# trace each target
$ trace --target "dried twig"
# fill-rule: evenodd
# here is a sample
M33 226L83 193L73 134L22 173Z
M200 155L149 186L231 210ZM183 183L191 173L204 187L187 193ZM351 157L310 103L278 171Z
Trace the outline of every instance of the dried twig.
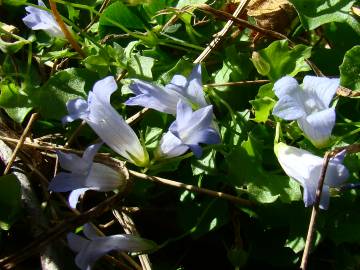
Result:
M38 114L37 113L33 113L29 121L20 138L18 141L16 146L8 163L4 171L4 175L6 175L9 171L16 157L16 155L19 150L23 144L26 138L27 134L32 126L32 125L38 116Z
M218 83L205 84L202 86L207 87L216 87L231 86L235 86L250 85L263 84L268 83L271 81L269 80L247 80L249 81L244 81L230 82L222 83L216 84Z
M84 31L87 32L96 21L98 18L99 20L99 15L97 15L99 14L95 15L89 24L85 27ZM101 13L102 13L107 6L108 6L111 0L104 0L98 12Z
M126 214L124 213L126 212L120 212L115 209L114 208L113 213L113 214L118 221L120 223L124 230L127 234L131 234L136 236L140 236L131 217ZM138 256L142 266L142 269L141 267L137 270L151 270L151 264L149 258L147 254L143 254Z
M324 159L322 168L316 192L316 196L314 204L312 208L312 211L308 229L305 246L302 258L300 269L302 270L306 270L307 266L308 258L313 241L317 216L319 212L319 206L321 198L322 190L325 179L327 169L329 161L331 157L331 153L330 152L326 152Z
M76 51L80 54L82 58L85 58L86 56L84 52L75 40L70 32L62 19L60 14L57 9L56 4L53 0L49 0L51 10L53 14L56 21L64 34L66 38L74 49Z
M352 98L360 97L360 91L353 91L345 87L341 86L339 86L336 92L337 95L340 96Z
M215 35L215 37L210 43L204 50L197 58L194 62L195 63L201 63L211 52L214 49L218 46L226 34L227 34L234 22L230 19L228 21L222 29L222 30ZM237 17L242 14L250 0L242 0L234 12L232 16Z
M254 206L255 204L254 202L241 198L225 193L216 191L187 184L159 177L154 176L150 176L135 171L129 170L130 175L131 175L138 178L146 180L149 180L153 182L171 186L182 189L188 190L194 192L205 194L206 194L210 196L224 199L228 200L240 205L248 207Z

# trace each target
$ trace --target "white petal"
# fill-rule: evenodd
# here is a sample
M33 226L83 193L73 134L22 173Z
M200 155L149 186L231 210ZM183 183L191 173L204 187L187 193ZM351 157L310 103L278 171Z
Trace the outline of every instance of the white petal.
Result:
M93 163L89 174L86 180L85 186L91 188L96 188L96 190L101 191L111 191L118 188L123 185L125 184L125 177L110 167L103 164L97 163Z
M323 187L321 196L320 203L319 205L320 209L327 210L329 205L330 197L329 186L324 184Z
M304 109L302 104L296 99L293 97L289 95L285 95L280 98L280 99L275 105L273 109L273 114L285 120L295 120L300 118L306 115L306 113Z
M49 190L51 190L57 192L65 192L70 191L72 190L86 187L85 184L87 175L83 175L74 173L70 173L60 172L53 178L49 185Z
M345 153L345 150L344 150L331 159L330 159L327 170L326 174L325 183L331 187L336 187L341 185L349 176L349 172L347 168L342 164Z
M330 137L333 128L335 124L335 120L336 116L334 108L330 108L325 110L315 113L309 115L309 116L298 119L299 127L304 131L305 135L316 147L320 148L326 146Z
M102 143L98 143L98 144L91 145L84 151L83 155L83 159L88 162L91 163L93 160L98 151L102 145Z
M331 101L336 92L337 89L339 85L340 80L338 79L331 79L323 77L307 76L305 76L303 82L303 86L304 90L312 95L316 95L318 99L322 102L322 106L324 106L324 108L328 108Z
M109 102L109 93L112 91L105 91L101 93L100 98L97 94L89 95L89 116L87 122L91 127L100 137L104 142L116 152L130 161L140 166L145 166L148 162L148 155L146 151L142 146L134 131L132 129L125 121L119 113L113 108Z
M322 158L316 156L312 154L307 151L287 145L283 143L279 143L275 145L275 153L281 166L284 170L287 175L296 180L304 187L307 185L307 181L313 176L310 174L314 173L313 169L322 166Z
M108 76L103 79L96 82L93 87L93 91L92 91L96 96L98 99L105 103L109 103L110 105L110 98L112 93L116 91L118 87L117 86L116 82L113 76Z
M91 240L98 239L100 237L102 237L93 226L91 223L87 223L85 224L84 225L83 230L84 234L87 238Z
M188 146L184 145L180 139L174 135L169 131L165 133L161 139L159 146L157 150L157 154L159 157L170 158L174 157L179 156L186 152L189 148Z
M75 209L78 202L80 196L81 196L88 190L90 189L86 188L80 188L72 191L69 195L68 201L71 208Z
M281 98L286 95L293 95L291 94L298 91L302 91L301 90L297 81L293 77L289 76L285 76L280 79L276 81L274 85L274 89L275 93L278 98Z
M82 269L86 269L92 266L95 262L98 259L107 253L113 250L135 252L140 252L149 251L155 247L154 242L147 240L131 235L112 235L114 236L99 237L91 241L89 245L85 246L77 255L75 261L78 267Z
M56 151L59 161L61 167L66 170L71 172L75 172L78 174L87 174L90 166L91 166L91 160L90 162L85 160L74 154L70 153L64 153L60 151Z

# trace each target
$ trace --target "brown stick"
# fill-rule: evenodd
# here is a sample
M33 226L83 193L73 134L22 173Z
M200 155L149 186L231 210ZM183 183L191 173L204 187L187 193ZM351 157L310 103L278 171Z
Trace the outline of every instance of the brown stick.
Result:
M33 113L29 121L20 138L18 141L16 146L8 163L5 169L3 174L6 175L9 171L16 157L17 153L23 144L30 129L32 125L38 116L38 114L37 113Z
M56 4L53 0L49 0L51 10L53 14L56 21L64 34L66 38L74 49L76 51L80 54L82 58L85 58L86 56L84 52L77 43L68 29L61 17L57 9Z
M210 43L204 50L197 58L193 63L201 63L211 52L214 49L219 45L222 40L222 39L229 31L234 22L232 20L228 20L228 21L225 25L222 30L215 35L215 37ZM234 17L238 17L239 15L243 13L243 12L250 0L242 0L234 12L232 16Z
M326 152L324 159L320 176L317 189L316 192L316 196L314 204L312 208L312 211L308 229L306 241L300 268L302 270L306 270L307 268L308 259L311 247L313 242L316 222L319 211L319 206L321 198L322 190L325 179L327 169L329 161L331 156L330 152Z
M226 193L210 190L211 189L202 188L188 184L186 184L179 182L159 177L154 176L150 176L135 171L129 170L130 175L132 175L138 178L146 180L149 180L153 182L171 186L176 187L182 189L188 190L193 192L202 193L213 197L225 199L233 202L240 205L248 207L254 206L255 204L254 202L241 198Z

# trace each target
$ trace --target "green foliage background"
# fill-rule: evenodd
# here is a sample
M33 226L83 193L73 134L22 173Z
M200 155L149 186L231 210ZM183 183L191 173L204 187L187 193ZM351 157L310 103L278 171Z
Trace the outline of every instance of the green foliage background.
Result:
M360 90L360 34L359 15L354 12L360 1L329 0L291 0L298 14L294 26L286 31L287 36L296 46L290 46L288 40L276 40L264 37L254 44L252 31L234 26L218 47L202 62L204 92L213 105L222 138L221 145L204 147L204 155L198 160L191 154L152 166L146 173L201 187L229 193L255 202L256 207L245 207L220 199L139 180L135 180L131 191L124 199L124 206L139 207L140 211L132 215L141 236L156 241L161 248L149 255L154 269L298 269L304 245L311 209L303 207L301 186L282 171L273 151L276 120L271 113L276 100L272 88L275 81L285 75L294 76L300 82L305 75L314 74L308 60L315 64L325 76L340 77L341 85L355 92ZM119 89L112 97L112 104L127 119L141 108L127 107L122 103L132 95L128 87L132 77L165 85L176 74L188 75L193 66L193 62L226 22L199 10L194 5L212 1L186 0L111 1L102 13L98 12L103 0L74 1L56 0L62 18L70 27L86 55L83 59L63 40L51 38L45 32L28 30L20 19L25 16L25 5L36 4L32 1L2 0L0 15L0 97L1 117L18 128L25 124L31 111L41 115L32 130L34 138L57 134L51 143L63 145L80 123L62 126L61 119L66 113L66 102L77 97L86 98L95 81L109 75L117 77L126 71L126 76L118 82ZM316 243L310 258L309 269L358 269L360 262L360 222L358 189L344 192L334 191L329 211L321 211L316 230ZM289 144L322 156L327 149L359 143L360 122L359 99L337 96L334 101L336 105L337 119L329 148L316 150L303 135L295 122L280 121L284 139ZM23 213L19 183L14 175L0 176L0 237L1 255L10 254L18 248L15 239L22 238L21 245L31 242L32 236L26 234L27 224L32 218ZM154 149L174 117L150 110L133 128L143 138L147 149ZM46 198L40 190L36 174L29 174L43 207L43 212L51 224L72 214L56 196ZM346 156L345 163L351 174L348 182L359 182L360 154ZM73 148L83 149L97 138L90 128L86 127L80 131ZM89 193L82 203L82 209L88 209L105 198L103 194ZM36 166L51 180L54 161L45 158ZM116 225L104 230L105 234L123 233L120 225ZM97 264L98 269L116 269L113 265L101 259ZM112 219L111 212L92 222L102 225ZM76 269L71 256L63 256L67 269ZM226 9L227 1L216 1L215 8ZM37 258L33 257L29 269L39 269ZM11 33L3 29L7 25L13 25L18 30ZM71 254L63 243L60 253ZM253 81L256 83L228 84L239 81ZM88 30L83 31L91 21L95 22ZM104 146L101 151L110 152ZM254 24L254 18L247 19Z

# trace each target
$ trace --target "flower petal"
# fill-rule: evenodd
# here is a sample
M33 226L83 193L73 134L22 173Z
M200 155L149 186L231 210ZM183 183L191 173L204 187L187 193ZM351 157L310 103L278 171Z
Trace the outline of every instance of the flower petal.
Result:
M289 95L283 95L275 105L273 109L273 114L283 119L288 120L295 120L300 118L306 115L306 113L302 105L303 104L300 104L298 100L293 97Z
M71 172L75 172L80 175L81 174L82 174L86 175L91 165L91 160L85 160L74 154L70 153L64 153L60 151L56 151L59 161L61 167L66 170Z
M67 236L68 246L69 244L70 249L76 252L78 252L82 249L86 247L85 246L89 244L90 241L86 239L83 237L77 235L73 233L68 233Z
M92 224L88 223L86 223L85 225L84 223L83 232L84 234L88 239L92 240L99 239L97 238L102 237L94 227Z
M309 76L305 76L303 82L303 87L305 91L312 95L316 95L317 99L321 101L324 108L328 108L331 101L336 92L336 91L339 86L340 80L338 79L331 79L323 77Z
M115 83L112 77L108 77L96 83L94 87L94 92L90 92L89 95L88 104L89 114L87 119L85 119L91 127L105 143L120 155L139 166L145 166L148 162L148 154L141 144L135 133L122 117L110 104L110 94L114 91ZM111 89L106 89L101 92L102 87L108 87Z
M287 175L299 182L303 186L304 192L303 199L306 206L312 205L315 202L316 192L322 169L323 163L323 158L313 155L307 151L289 146L283 143L279 143L274 146L274 150L281 166ZM348 171L345 166L341 164L344 157L345 152L340 152L338 155L331 159L330 159L324 182L320 206L323 209L327 209L329 202L329 187L333 187L341 185L349 175Z
M102 143L97 143L99 144L95 144L91 145L84 151L82 159L90 163L92 162L95 156L102 145Z
M55 176L49 184L49 190L51 190L57 192L64 192L71 191L77 189L86 187L86 181L87 175L83 175L71 173L60 172L60 173Z
M311 114L309 116L298 119L298 126L302 129L306 136L315 146L320 148L326 146L331 134L333 128L335 124L335 120L336 116L335 111L332 107L328 109Z
M342 164L346 151L344 150L343 150L334 157L330 159L327 170L326 174L325 183L331 187L336 187L342 184L349 176L349 172L347 168Z
M89 114L89 111L88 104L85 100L78 98L80 99L74 99L67 102L66 106L69 113L70 114L62 118L63 125L64 124L68 122L71 122L77 119L81 119L86 120Z
M42 30L46 31L49 35L56 37L64 37L64 35L62 31L52 14L46 11L39 8L29 6L24 9L29 13L23 18L23 20L24 24L28 27L34 30ZM39 6L46 7L44 3L43 2L39 0L38 3Z
M286 95L293 95L291 94L300 90L301 92L301 90L297 81L293 77L289 76L285 76L275 82L274 86L274 90L276 95L279 99Z
M82 196L85 192L89 190L89 188L78 188L80 189L76 189L71 192L68 199L69 205L71 208L75 209L78 202L80 196Z
M136 105L154 109L164 113L175 114L176 112L176 105L178 101L181 97L179 94L174 91L169 91L167 88L163 89L157 86L150 83L135 79L129 87L137 96L131 98L126 101L125 104L131 106Z
M141 252L148 251L152 249L156 246L152 241L146 240L136 236L130 235L114 235L112 236L102 237L98 237L97 239L90 241L90 244L84 247L78 254L75 259L76 265L82 269L87 269L93 265L98 259L107 253L113 250L135 252Z
M125 180L124 176L120 174L115 170L110 167L103 164L97 163L93 163L91 169L87 178L84 186L87 187L91 188L95 188L100 191L111 191L120 187L121 186L125 185Z
M329 186L324 184L323 187L321 196L320 203L319 205L320 209L327 210L329 206L330 199L330 195Z
M180 139L174 135L169 131L165 133L161 139L158 149L156 154L160 157L172 158L173 157L179 156L186 152L189 148L188 146L184 145Z
M201 66L200 64L197 64L193 69L188 79L189 83L186 92L189 99L197 104L201 107L204 107L208 105L205 99L205 98L202 85Z
M96 97L100 100L105 104L110 104L110 100L111 94L115 92L118 89L117 84L113 76L108 76L98 81L94 84L92 92L96 95Z

